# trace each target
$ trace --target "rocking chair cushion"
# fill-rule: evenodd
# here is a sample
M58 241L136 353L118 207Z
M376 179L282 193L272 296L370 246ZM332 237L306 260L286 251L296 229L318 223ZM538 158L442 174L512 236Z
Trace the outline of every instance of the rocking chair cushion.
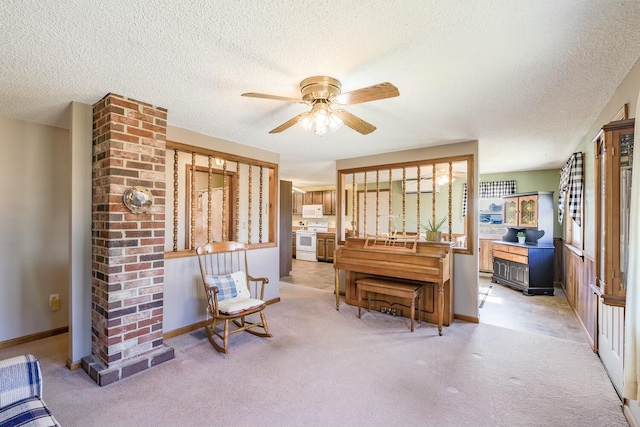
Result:
M206 275L206 282L208 286L216 286L218 289L218 302L233 298L239 297L250 298L250 293L248 289L245 272L241 271L238 271L233 273L221 276Z
M216 286L218 289L218 312L225 314L236 314L264 304L264 301L252 298L247 285L246 274L242 271L236 271L236 272L222 276L207 275L206 278L208 286Z
M216 286L218 289L218 300L220 301L228 299L237 297L238 293L234 279L231 274L223 276L207 276L207 285L212 286Z
M218 307L219 312L223 314L237 314L242 312L265 304L265 302L261 300L252 298L240 297L229 299L219 302Z

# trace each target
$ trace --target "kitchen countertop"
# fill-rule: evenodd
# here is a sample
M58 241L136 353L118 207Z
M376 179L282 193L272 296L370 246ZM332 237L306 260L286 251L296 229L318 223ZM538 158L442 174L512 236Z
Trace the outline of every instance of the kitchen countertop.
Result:
M480 234L479 237L479 239L492 240L501 240L503 236L504 235L492 234Z
M300 230L301 231L307 231L305 226L305 228L299 227L294 227L296 226L292 227L292 231L295 232ZM323 233L328 233L335 234L335 228L329 228L327 232L320 232Z
M540 245L527 243L521 244L517 242L501 241L497 242L505 245L522 247L529 248L554 248L554 246L552 245Z

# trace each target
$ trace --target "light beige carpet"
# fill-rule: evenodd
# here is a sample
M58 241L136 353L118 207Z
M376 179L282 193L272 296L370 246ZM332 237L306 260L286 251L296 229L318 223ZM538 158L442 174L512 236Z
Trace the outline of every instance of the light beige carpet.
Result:
M98 386L81 370L71 372L64 365L66 354L66 337L55 337L0 351L0 359L30 351L40 358L44 373L44 399L64 426L269 426L626 426L619 400L598 358L585 344L483 324L455 322L439 338L435 324L422 323L410 334L408 319L377 313L365 313L357 320L355 307L343 304L339 312L335 311L333 293L281 282L281 303L267 307L266 312L273 338L263 339L247 334L233 335L229 355L217 354L199 330L166 341L176 349L176 358L134 376L102 388Z

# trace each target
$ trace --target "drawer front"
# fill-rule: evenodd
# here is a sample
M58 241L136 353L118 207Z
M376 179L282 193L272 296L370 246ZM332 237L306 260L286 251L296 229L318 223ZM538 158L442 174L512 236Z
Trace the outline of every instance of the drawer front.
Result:
M497 243L494 243L493 248L494 250L498 250L498 251L521 255L528 256L528 249L529 248L516 246Z
M494 249L493 254L493 256L499 258L523 264L528 264L528 257L525 255L521 255L508 252L500 251Z
M494 250L496 250L496 249L501 251L508 252L509 245L494 242L493 245Z
M508 246L509 250L507 250L511 253L521 255L528 256L528 249L524 247L510 246Z

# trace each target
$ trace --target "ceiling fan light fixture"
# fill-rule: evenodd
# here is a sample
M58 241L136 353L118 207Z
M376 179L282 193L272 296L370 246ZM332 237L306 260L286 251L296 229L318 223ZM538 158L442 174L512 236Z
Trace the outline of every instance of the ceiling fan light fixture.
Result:
M324 100L317 100L314 104L311 111L299 119L298 123L307 131L312 131L316 134L323 135L329 131L333 132L342 126L343 122L330 108Z
M436 181L438 186L449 184L449 176L447 175L441 175L439 176L438 176ZM455 180L455 178L456 177L452 178L451 182L452 184Z
M314 76L303 80L300 84L302 99L252 92L243 93L242 96L276 100L311 105L312 109L308 112L303 112L299 114L268 132L275 135L299 123L306 130L322 135L330 131L334 131L340 128L343 124L363 135L367 135L376 130L376 127L344 109L332 110L329 105L348 105L359 104L399 96L399 90L389 82L385 82L343 93L341 83L332 77L324 76Z

